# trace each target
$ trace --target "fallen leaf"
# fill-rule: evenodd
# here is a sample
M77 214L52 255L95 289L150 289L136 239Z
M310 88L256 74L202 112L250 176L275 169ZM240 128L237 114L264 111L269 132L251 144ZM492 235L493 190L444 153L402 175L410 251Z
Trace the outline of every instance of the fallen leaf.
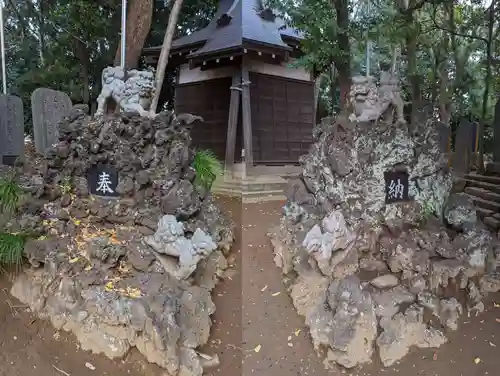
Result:
M481 361L481 359L479 358L475 358L474 361L475 364L479 364Z
M93 371L96 369L95 366L90 363L86 362L85 365L87 368Z
M301 330L302 329L299 329L295 331L295 336L298 336L300 334Z
M210 356L206 354L201 353L197 353L199 356L206 360L211 360L214 359Z
M69 260L70 265L71 264L78 262L80 258L78 257L76 257Z
M84 269L86 271L90 271L92 269L92 265L91 264L87 265Z
M494 343L490 342L489 341L489 345L492 347L496 347L496 345Z
M496 308L500 308L500 304L496 303L494 303L494 307Z
M496 318L495 321L499 323L500 323L500 318Z
M267 285L265 286L261 289L261 292L263 292L269 287Z
M259 345L255 347L254 350L256 353L260 352L261 348L261 345Z
M273 293L272 296L274 297L280 295L281 292L275 292L277 293Z
M111 281L109 282L105 285L105 290L108 291L112 291L114 287L113 282Z
M288 336L287 340L290 341L292 340L292 336Z
M81 220L79 220L75 219L74 221L73 219L73 223L77 226L81 224Z

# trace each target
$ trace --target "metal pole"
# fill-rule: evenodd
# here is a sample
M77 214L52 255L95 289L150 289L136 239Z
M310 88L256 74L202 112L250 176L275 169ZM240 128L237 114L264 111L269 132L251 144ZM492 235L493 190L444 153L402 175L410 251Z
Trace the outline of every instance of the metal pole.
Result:
M367 37L366 56L366 76L368 77L370 74L370 62L371 44L372 43L371 40L369 38L369 29L367 29ZM368 15L370 15L370 0L368 0L367 11Z
M120 63L121 67L125 70L125 65L126 43L126 28L127 6L127 0L122 0L122 10L121 17L122 15L121 24L121 59Z
M0 39L1 49L2 71L2 78L3 90L3 94L7 94L6 68L5 57L5 47L4 34L3 13L3 9L4 5L3 0L0 0Z

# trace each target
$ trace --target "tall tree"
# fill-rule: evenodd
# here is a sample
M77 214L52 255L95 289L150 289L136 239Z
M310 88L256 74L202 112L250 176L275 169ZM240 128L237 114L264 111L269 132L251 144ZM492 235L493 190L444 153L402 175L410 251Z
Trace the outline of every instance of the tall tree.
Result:
M126 40L125 63L126 69L134 69L138 67L142 50L151 27L153 17L154 1L152 0L131 0L128 7L127 12ZM121 55L121 40L116 51L114 63L115 66L120 65Z
M155 115L165 76L165 72L168 62L171 47L180 11L182 6L183 0L175 0L175 2L170 13L169 20L167 26L156 72L155 83L156 90L151 103L150 110L151 115Z

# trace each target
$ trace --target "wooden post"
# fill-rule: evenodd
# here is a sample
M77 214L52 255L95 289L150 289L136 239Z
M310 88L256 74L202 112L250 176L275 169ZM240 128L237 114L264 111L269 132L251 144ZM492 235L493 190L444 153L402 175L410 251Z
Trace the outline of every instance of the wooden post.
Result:
M231 92L227 134L225 162L225 172L228 174L233 172L236 140L238 121L240 99L241 87L241 71L238 71L234 73L232 80L232 84L230 88Z
M249 73L247 67L243 61L242 68L242 113L243 131L243 135L245 154L245 160L246 174L250 174L253 168L253 158L252 135L251 109L250 100L250 86Z

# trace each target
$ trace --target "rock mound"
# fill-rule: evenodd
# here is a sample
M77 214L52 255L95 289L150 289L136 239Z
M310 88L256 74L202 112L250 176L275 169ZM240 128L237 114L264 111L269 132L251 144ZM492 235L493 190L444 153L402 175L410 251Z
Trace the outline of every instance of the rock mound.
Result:
M443 126L430 118L411 126L401 122L358 122L340 113L336 118L326 119L314 129L314 142L309 153L301 158L302 174L289 184L287 199L280 227L271 231L276 263L285 275L294 304L300 314L304 316L316 348L328 365L352 368L371 361L376 347L384 365L389 366L404 356L411 347L437 347L446 342L446 330L457 330L457 321L463 309L458 299L461 288L467 296L466 306L469 311L480 311L485 308L481 300L485 293L499 290L497 260L499 249L493 236L477 219L472 203L459 193L454 193L452 175L448 172L445 150L439 130ZM426 320L427 316L439 318L432 324Z
M195 182L196 172L191 166L194 154L186 114L178 117L168 112L151 119L129 113L97 120L89 118L79 107L75 107L70 116L60 124L60 139L43 158L29 159L17 169L22 187L28 194L18 217L12 223L12 228L37 235L26 243L25 252L32 266L14 282L11 293L41 316L49 318L55 328L74 332L83 349L103 353L112 358L124 356L134 345L150 361L166 369L171 376L202 376L203 368L217 360L199 354L196 349L208 341L211 323L210 315L216 310L209 294L228 265L225 258L233 243L233 225L214 204L209 193ZM116 194L108 196L92 194L92 171L103 167L117 175Z

